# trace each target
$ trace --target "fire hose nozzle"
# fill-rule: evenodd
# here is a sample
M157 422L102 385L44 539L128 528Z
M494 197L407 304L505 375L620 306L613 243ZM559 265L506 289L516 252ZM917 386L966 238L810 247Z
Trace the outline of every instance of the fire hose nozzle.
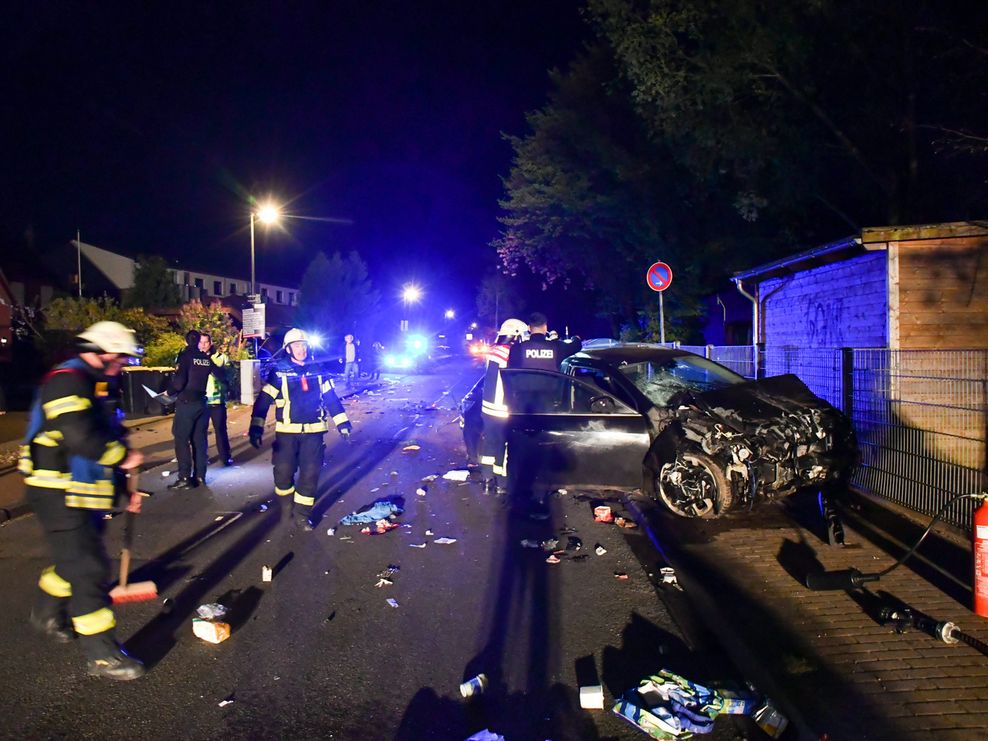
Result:
M806 580L806 587L814 591L847 591L858 588L865 583L879 580L879 574L865 574L856 569L852 568L844 570L827 572L820 572L807 575Z

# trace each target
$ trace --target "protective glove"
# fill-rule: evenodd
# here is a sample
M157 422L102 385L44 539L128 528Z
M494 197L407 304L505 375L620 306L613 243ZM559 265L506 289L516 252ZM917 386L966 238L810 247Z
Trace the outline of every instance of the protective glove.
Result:
M344 439L349 440L350 436L352 432L352 424L348 421L337 425L338 432Z
M249 429L249 439L250 443L254 448L258 449L261 447L263 434L263 428L258 426L251 426Z
M156 400L163 406L171 406L175 404L177 400L177 396L173 396L166 392L163 392L156 397Z

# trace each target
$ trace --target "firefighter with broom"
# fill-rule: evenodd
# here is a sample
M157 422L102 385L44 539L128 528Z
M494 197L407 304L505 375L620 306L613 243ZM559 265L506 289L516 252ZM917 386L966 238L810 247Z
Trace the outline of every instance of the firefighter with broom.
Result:
M104 400L111 382L138 350L133 331L116 322L99 321L78 335L77 354L44 376L29 415L28 430L20 454L19 469L26 477L26 498L38 518L55 563L43 570L29 622L37 629L60 643L78 639L87 661L88 674L118 680L134 680L145 673L144 664L128 655L115 638L115 618L105 586L109 576L109 563L102 541L103 513L115 507L119 488L113 484L117 469L136 475L144 456L138 451L128 449L121 426ZM139 509L139 495L132 486L128 510ZM142 599L141 595L133 594L117 601Z

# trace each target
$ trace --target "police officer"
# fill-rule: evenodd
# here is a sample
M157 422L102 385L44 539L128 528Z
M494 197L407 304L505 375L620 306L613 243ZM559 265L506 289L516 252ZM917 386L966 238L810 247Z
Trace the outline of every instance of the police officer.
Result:
M564 341L548 338L547 318L543 313L536 312L531 315L528 328L530 333L528 339L511 346L507 366L511 368L534 369L558 371L561 363L565 358L582 350L582 341L577 337Z
M128 449L122 426L112 415L113 405L103 400L110 381L118 376L129 357L138 353L133 331L115 322L103 321L93 325L79 335L78 355L53 369L42 381L31 414L18 468L26 475L26 496L43 530L56 563L43 570L30 620L38 630L63 643L78 637L86 658L88 674L120 680L131 680L144 675L144 665L122 650L114 634L115 621L104 586L109 576L109 562L102 542L103 512L115 507L114 470L134 471L144 459L140 452Z
M503 323L494 344L488 352L481 406L483 425L480 462L484 472L488 491L502 493L506 492L507 470L507 423L509 412L504 396L504 391L500 371L507 366L510 349L514 344L522 341L528 333L528 327L520 320L512 318Z
M336 393L331 379L323 375L315 368L307 370L309 349L307 335L301 329L291 329L285 335L283 345L286 355L273 363L265 379L265 385L255 401L249 432L250 443L256 448L261 447L264 423L271 403L276 405L276 434L272 456L275 491L278 496L293 495L293 510L296 523L309 532L314 528L310 516L315 500L318 480L324 457L324 436L331 421L343 437L348 438L352 430L352 426Z
M207 413L213 427L219 461L226 467L234 465L232 458L227 426L227 411L226 404L229 393L229 357L219 350L215 351L209 333L200 332L199 350L210 356L216 370L207 378L206 395Z
M208 355L199 348L201 336L197 330L190 330L186 335L186 346L179 355L178 365L165 399L166 403L175 400L176 406L172 429L175 442L175 448L178 467L178 478L166 488L175 490L193 489L204 483L207 464L207 439L208 419L206 405L206 389L209 376L218 370Z

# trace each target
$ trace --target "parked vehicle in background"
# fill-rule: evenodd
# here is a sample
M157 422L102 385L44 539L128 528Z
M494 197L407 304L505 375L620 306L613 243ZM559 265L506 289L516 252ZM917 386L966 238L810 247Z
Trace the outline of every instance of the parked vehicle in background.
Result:
M564 360L561 373L507 369L501 372L510 413L509 470L515 485L526 487L567 486L642 488L679 516L709 518L749 508L758 501L783 498L803 489L816 490L845 483L859 457L851 425L841 412L814 394L795 376L787 375L751 381L714 362L688 352L653 345L598 341L586 342L584 351Z

